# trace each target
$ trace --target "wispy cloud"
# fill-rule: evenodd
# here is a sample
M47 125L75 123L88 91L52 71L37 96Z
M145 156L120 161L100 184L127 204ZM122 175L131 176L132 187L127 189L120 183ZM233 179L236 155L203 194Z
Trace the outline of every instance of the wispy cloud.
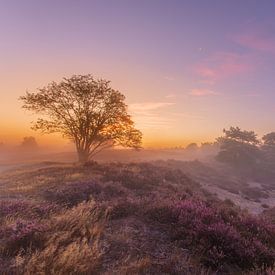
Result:
M192 89L190 93L188 93L192 96L202 97L203 96L209 96L218 95L220 94L212 90L207 89L203 89L199 88L197 89Z
M246 55L242 55L234 53L224 52L219 52L221 53L216 53L212 55L205 59L195 66L195 73L200 77L200 81L207 84L214 84L219 80L245 73L252 71L254 67L251 63Z
M166 108L175 105L175 103L171 102L145 102L141 103L137 103L131 104L129 105L129 109L130 113L134 116L137 125L143 128L149 128L163 126L169 126L174 120L173 118L168 115L165 109Z
M165 76L164 79L168 81L174 81L175 79L175 77L171 76Z
M253 50L275 54L275 36L271 33L261 29L257 28L251 31L247 31L243 33L233 36L232 39L234 42L246 48Z
M170 93L172 94L168 94L164 97L167 98L169 99L170 98L176 98L177 97L176 94Z
M138 103L130 104L129 107L130 111L139 112L146 112L158 109L169 106L173 105L176 103L168 102L146 102L142 103Z

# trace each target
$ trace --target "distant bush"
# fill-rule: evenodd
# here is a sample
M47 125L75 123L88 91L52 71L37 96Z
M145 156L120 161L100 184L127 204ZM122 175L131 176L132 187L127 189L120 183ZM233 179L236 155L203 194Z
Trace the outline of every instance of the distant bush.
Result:
M158 180L151 175L151 176L152 177L148 178L142 174L138 174L133 171L126 169L122 169L124 170L112 171L112 173L108 174L105 175L104 180L109 181L111 180L115 182L119 182L125 187L129 189L142 189L147 190L152 188L151 185L154 184L158 184Z
M103 179L105 181L110 181L119 182L125 187L129 189L136 190L152 190L154 187L170 183L195 187L200 186L195 182L190 180L181 170L177 169L171 169L163 167L157 167L151 164L147 163L140 163L138 164L132 164L122 165L119 170L115 165L115 168L110 167L105 171Z
M241 188L241 192L245 195L250 199L257 201L259 201L260 198L267 198L270 196L266 193L268 192L263 191L261 188L255 187L247 187L245 188Z

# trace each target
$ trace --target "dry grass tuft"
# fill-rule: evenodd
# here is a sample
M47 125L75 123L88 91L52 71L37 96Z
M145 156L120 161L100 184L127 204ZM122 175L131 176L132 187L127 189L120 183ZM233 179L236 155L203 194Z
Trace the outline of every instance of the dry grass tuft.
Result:
M80 203L78 206L61 214L53 218L51 222L50 228L45 236L44 247L25 259L25 274L90 274L96 271L98 267L102 253L99 246L99 241L107 216L107 211L98 207L94 202Z

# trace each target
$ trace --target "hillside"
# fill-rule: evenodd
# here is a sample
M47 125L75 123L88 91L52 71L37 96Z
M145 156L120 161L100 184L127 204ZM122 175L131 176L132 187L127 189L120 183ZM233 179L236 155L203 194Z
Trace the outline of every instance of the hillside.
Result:
M91 163L84 166L58 163L41 163L7 171L0 175L0 266L1 274L215 274L260 274L266 272L272 273L275 261L275 225L272 221L273 209L256 216L242 210L230 200L220 200L219 196L211 193L200 180L212 171L196 168L197 177L194 176L194 164L187 163L155 162L153 163L113 163L105 164Z

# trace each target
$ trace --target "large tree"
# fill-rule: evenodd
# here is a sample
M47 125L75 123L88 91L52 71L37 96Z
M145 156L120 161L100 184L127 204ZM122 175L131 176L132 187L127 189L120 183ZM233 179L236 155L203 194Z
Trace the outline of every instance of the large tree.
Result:
M117 145L138 149L141 145L142 136L141 132L134 127L134 123L128 113L124 95L118 91L111 88L109 81L103 80L97 80L90 75L75 75L70 78L65 78L59 83L53 82L43 88L39 89L35 92L28 92L20 98L23 102L23 108L42 115L31 127L35 130L40 130L44 133L60 133L65 137L71 139L75 144L79 159L82 163L87 161L97 153L105 148Z

